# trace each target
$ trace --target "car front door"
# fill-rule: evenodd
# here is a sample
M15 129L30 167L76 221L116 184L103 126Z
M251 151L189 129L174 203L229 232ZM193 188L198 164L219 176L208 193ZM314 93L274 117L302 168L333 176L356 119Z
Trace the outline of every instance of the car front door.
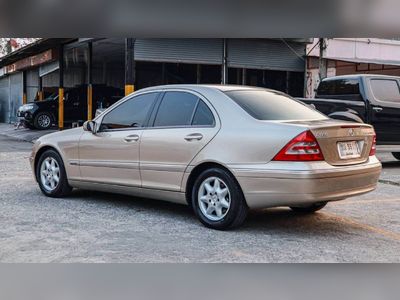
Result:
M117 185L141 187L141 181L139 167L139 150L140 142L144 129L147 124L149 116L159 94L153 92L137 95L123 102L102 116L98 122L100 122L99 131L95 134L85 131L80 140L79 145L79 161L81 176L81 180L86 181Z
M400 88L399 81L395 79L384 79L372 78L370 81L370 86L372 95L372 99L370 99L371 105L371 122L375 129L377 137L377 144L400 144Z
M150 188L173 191L180 191L183 175L187 167L193 159L208 142L215 136L219 129L219 120L216 113L210 105L207 100L194 93L183 91L167 91L162 96L150 120L149 126L142 134L140 150L140 165L142 184L143 188Z

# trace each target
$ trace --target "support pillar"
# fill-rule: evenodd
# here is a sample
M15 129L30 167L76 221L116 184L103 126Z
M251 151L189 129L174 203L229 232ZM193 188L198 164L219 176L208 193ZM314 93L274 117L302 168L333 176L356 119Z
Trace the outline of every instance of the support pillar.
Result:
M325 58L326 42L324 38L320 38L319 41L319 45L320 49L319 54L319 74L320 80L321 80L327 77L327 59Z
M39 81L38 94L38 100L41 101L44 99L43 86L43 79L40 75L39 77Z
M135 72L134 49L135 39L133 38L126 38L125 43L125 96L130 94L134 92L135 90L135 78L136 80Z
M88 71L87 69L88 74L88 78L87 97L87 120L92 120L93 118L93 95L92 76L92 42L88 42L88 65L87 63Z
M222 64L222 68L221 73L222 71L221 82L223 84L227 84L228 82L228 48L227 39L223 39L223 48L222 59L223 57Z
M26 71L23 71L22 75L23 77L23 95L22 102L23 104L27 104L27 84Z
M64 128L64 89L63 85L64 73L64 52L63 45L61 45L59 49L59 88L58 117L58 124L59 130L63 130Z
M201 65L199 64L197 64L196 76L196 80L197 84L200 84L201 82Z

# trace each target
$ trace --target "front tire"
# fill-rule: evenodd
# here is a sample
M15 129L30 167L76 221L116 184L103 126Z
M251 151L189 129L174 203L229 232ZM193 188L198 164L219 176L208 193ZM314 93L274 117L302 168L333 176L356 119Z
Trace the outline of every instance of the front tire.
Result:
M212 229L223 230L238 227L245 221L248 212L248 208L244 196L240 187L235 178L228 171L218 168L212 168L202 172L196 179L192 190L191 199L192 207L196 215L203 225Z
M310 205L306 206L296 207L289 207L294 211L299 213L303 213L305 214L309 213L313 213L320 210L326 206L327 202L320 202L318 203L314 203Z
M41 112L36 115L34 119L34 127L40 130L44 130L49 129L52 125L52 117L49 113L45 112Z
M400 160L400 152L393 152L392 155L398 160Z
M41 190L45 195L49 197L53 197L57 198L66 196L72 191L72 187L68 184L67 177L65 169L64 164L60 155L56 151L52 150L46 150L40 157L36 166L35 172L37 181Z
M35 126L26 121L25 120L23 124L24 126L24 127L32 130L35 129Z

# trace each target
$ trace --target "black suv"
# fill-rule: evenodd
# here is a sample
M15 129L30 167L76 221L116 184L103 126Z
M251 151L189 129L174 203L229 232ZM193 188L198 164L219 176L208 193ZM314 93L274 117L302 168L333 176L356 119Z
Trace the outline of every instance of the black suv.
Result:
M22 118L25 126L32 129L49 129L52 125L57 123L58 117L58 92L54 92L41 101L36 101L24 105L19 108L17 114L18 117ZM81 123L87 119L87 86L78 86L73 88L65 89L64 94L64 119L65 123L69 123L76 122ZM109 107L123 97L123 90L116 88L103 85L93 85L93 109L92 114L94 117L96 109Z

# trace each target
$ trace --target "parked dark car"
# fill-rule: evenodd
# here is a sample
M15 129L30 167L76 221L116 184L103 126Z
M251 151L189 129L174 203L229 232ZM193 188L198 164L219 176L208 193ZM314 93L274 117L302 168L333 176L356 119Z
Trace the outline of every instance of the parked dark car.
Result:
M49 129L52 125L57 123L58 117L58 100L59 96L58 91L48 95L43 101L36 101L24 105L19 108L17 114L18 117L22 118L25 126L32 129ZM67 123L78 122L80 124L87 120L87 86L79 86L73 88L65 89L64 94L64 121ZM123 97L123 90L116 88L103 85L93 85L93 117L95 114L96 109L109 107Z
M318 110L331 118L370 124L374 126L376 133L377 143L377 147L380 151L391 152L395 158L400 160L400 77L380 75L365 74L361 75L351 75L339 76L327 78L321 81L316 92L316 97L312 99L299 99L307 104L313 105Z

